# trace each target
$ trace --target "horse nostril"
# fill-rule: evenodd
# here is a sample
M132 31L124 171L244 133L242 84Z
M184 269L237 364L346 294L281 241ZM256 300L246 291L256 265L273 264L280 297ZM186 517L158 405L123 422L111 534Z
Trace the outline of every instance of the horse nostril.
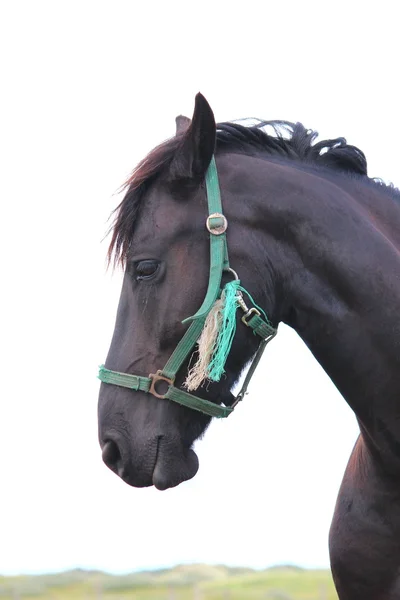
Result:
M118 446L115 442L111 440L107 440L103 447L102 454L102 458L104 462L107 466L113 470L116 470L118 463L121 459L121 454L119 450Z

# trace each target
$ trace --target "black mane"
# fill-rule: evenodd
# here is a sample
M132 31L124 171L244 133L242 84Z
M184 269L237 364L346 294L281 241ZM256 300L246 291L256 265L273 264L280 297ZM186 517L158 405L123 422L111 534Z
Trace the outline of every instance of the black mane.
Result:
M232 152L253 155L262 155L277 159L297 161L309 167L321 167L344 173L363 177L385 188L399 197L398 191L392 186L386 186L382 181L368 178L366 157L362 151L346 142L344 137L316 142L317 132L306 128L301 124L278 120L270 121L263 121L256 119L247 119L241 122L225 122L217 124L216 153ZM112 228L112 237L108 254L110 262L113 256L115 262L126 260L133 235L135 223L141 206L143 196L152 182L168 168L185 134L181 134L167 140L151 151L137 166L122 188L126 191L124 198L114 212L115 218ZM266 130L271 130L272 134Z
M301 161L309 165L327 167L339 171L367 176L367 161L363 152L354 146L348 144L343 137L314 143L318 136L317 132L306 128L300 123L293 123L285 121L265 121L250 119L255 124L245 125L235 122L225 122L217 125L217 151L265 154L271 156ZM268 128L272 130L274 136L267 132Z

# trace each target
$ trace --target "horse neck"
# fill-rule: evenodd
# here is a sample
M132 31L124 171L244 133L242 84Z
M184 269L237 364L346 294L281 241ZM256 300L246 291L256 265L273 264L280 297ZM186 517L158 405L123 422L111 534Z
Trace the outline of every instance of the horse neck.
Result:
M383 188L338 174L325 175L306 171L293 164L281 165L255 159L252 172L245 174L252 183L260 234L263 238L270 262L278 272L283 291L275 297L282 300L281 306L275 306L275 313L297 331L354 411L369 442L387 464L400 470L400 423L398 416L400 380L400 251L400 204Z

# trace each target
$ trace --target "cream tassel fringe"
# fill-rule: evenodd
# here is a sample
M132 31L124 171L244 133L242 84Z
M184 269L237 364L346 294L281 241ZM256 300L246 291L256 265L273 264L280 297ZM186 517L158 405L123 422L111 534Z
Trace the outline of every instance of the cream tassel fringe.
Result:
M195 391L208 377L208 368L212 357L214 353L216 344L222 321L222 314L224 303L223 299L218 299L211 310L206 319L202 332L198 341L198 358L195 364L190 369L187 377L183 385L189 391Z

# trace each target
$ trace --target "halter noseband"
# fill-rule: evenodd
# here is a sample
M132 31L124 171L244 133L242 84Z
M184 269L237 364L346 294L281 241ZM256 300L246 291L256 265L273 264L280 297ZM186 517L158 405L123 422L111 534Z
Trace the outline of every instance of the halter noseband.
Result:
M254 302L249 294L241 288L247 295L254 306L248 307L241 292L237 292L237 306L244 312L241 321L262 339L239 393L230 407L222 406L196 396L174 386L175 377L186 358L193 350L204 326L206 319L219 295L223 272L229 272L237 279L236 273L230 268L228 256L226 234L228 223L223 214L216 165L213 157L206 173L206 185L209 214L206 221L206 227L210 234L210 267L208 288L203 302L196 314L184 320L183 323L192 322L176 347L163 369L146 377L113 371L101 366L98 377L102 382L152 394L157 398L170 400L213 417L222 418L228 417L247 392L247 388L268 342L276 335L277 330L271 326L265 314ZM168 386L164 394L162 387Z

